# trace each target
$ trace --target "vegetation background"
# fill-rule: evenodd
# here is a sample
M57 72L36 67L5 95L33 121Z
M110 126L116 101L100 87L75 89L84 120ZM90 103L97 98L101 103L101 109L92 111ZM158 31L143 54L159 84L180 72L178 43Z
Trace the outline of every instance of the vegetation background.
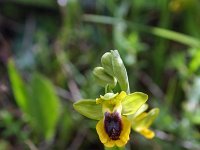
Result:
M132 132L127 149L142 150L146 149L159 150L199 150L200 146L200 24L200 0L89 0L0 0L0 7L0 150L20 150L25 149L38 150L51 150L104 149L99 140L95 128L96 123L76 113L72 107L72 103L82 98L95 98L104 92L102 88L98 87L92 76L92 69L100 64L100 57L107 51L114 49L118 50L126 66L129 78L131 91L140 91L148 94L150 108L156 107L160 108L160 114L151 128L156 132L156 137L152 140L148 140L141 136Z

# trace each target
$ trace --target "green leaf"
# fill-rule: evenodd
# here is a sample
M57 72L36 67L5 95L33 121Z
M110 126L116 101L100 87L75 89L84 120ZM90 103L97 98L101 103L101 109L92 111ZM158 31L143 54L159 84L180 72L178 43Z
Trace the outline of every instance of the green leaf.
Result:
M49 80L42 76L38 74L34 74L30 84L31 88L30 94L28 102L29 102L29 107L31 119L31 121L44 136L45 134L46 139L51 139L54 134L57 122L59 117L60 111L60 106L59 99L56 94L56 93L52 84Z
M81 100L73 104L75 110L81 114L91 119L97 120L101 120L99 119L103 118L102 107L100 104L96 104L96 101L91 99L83 99L85 100Z
M159 109L157 108L155 108L153 109L147 113L148 114L143 116L145 117L142 117L138 116L139 119L136 118L137 121L135 123L133 119L133 126L136 127L142 127L149 128L149 127L153 122L155 120L159 113Z
M43 134L46 138L46 139L50 139L53 136L57 122L59 115L59 111L60 107L59 100L50 81L42 76L37 74L33 75L33 79L32 79L30 84L26 85L21 78L20 74L18 72L15 67L13 60L9 60L8 65L8 71L12 87L13 92L17 103L20 108L27 116L30 120L33 126L35 126L38 131Z
M191 60L189 64L189 68L191 72L192 73L196 72L196 70L197 72L200 67L200 58L199 60L200 56L200 49L196 49L195 48L194 53Z
M73 136L74 131L72 130L74 126L77 122L76 123L72 117L73 117L73 111L69 111L72 109L67 109L71 106L67 107L66 106L62 113L59 120L57 129L57 134L56 138L59 142L58 143L58 147L55 149L63 150L61 149L65 149L66 145L66 141L68 143L70 141L72 134Z
M125 115L129 115L133 114L147 101L148 97L149 96L141 92L136 92L134 93L133 93L129 95L126 96L122 102L122 114Z
M21 78L21 77L15 66L14 62L11 58L8 62L8 71L9 77L11 84L13 93L17 104L23 112L27 112L27 101L28 93L27 88L22 79Z

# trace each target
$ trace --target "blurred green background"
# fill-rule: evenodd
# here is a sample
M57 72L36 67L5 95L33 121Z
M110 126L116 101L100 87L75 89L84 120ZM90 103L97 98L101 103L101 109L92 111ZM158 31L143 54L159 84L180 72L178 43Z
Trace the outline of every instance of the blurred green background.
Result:
M100 64L100 57L107 51L114 49L118 50L126 66L129 78L131 91L140 91L148 94L150 108L156 107L160 108L160 113L152 127L156 134L154 140L148 140L141 136L132 132L129 144L127 146L127 150L142 150L146 149L153 150L200 150L200 144L200 0L194 0L79 0L0 0L0 7L0 150L66 150L83 150L87 149L96 150L103 149L95 129L96 121L92 121L75 112L72 103L82 98L96 98L105 91L95 83L92 74L92 69Z

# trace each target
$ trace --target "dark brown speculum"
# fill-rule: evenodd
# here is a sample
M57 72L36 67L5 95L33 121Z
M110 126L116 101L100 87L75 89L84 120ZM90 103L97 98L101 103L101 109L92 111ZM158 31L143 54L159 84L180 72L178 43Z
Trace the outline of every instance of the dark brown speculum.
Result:
M104 127L106 132L110 138L110 139L114 140L118 140L120 136L122 129L122 125L121 118L118 112L110 113L106 112L105 115L104 123Z

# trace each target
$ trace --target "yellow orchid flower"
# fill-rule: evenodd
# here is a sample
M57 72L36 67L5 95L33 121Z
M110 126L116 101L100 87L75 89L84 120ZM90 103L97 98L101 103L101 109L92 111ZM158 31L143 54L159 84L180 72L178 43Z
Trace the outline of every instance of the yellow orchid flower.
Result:
M131 130L131 128L137 132L142 134L148 138L152 138L154 135L153 131L149 130L148 128L154 119L156 115L152 115L153 112L148 113L144 113L147 107L145 104L149 96L141 92L136 92L129 94L130 92L128 77L126 69L120 56L117 50L112 50L109 52L107 52L102 56L101 61L102 67L97 67L93 70L93 74L97 84L105 88L105 95L95 99L84 99L77 102L73 105L76 111L85 116L91 119L98 120L96 127L97 132L99 136L100 141L107 147L115 147L113 146L122 147L127 144ZM122 91L119 93L113 93L112 91L118 83Z
M99 136L101 142L107 147L111 147L116 146L121 147L125 145L128 141L131 128L131 122L127 117L127 115L129 115L133 114L147 101L148 97L146 94L139 92L132 93L127 95L123 90L120 94L116 93L117 94L111 93L107 93L103 96L101 96L95 100L83 100L79 101L74 104L74 108L80 113L85 116L92 119L99 120L99 121L96 126L96 129Z

